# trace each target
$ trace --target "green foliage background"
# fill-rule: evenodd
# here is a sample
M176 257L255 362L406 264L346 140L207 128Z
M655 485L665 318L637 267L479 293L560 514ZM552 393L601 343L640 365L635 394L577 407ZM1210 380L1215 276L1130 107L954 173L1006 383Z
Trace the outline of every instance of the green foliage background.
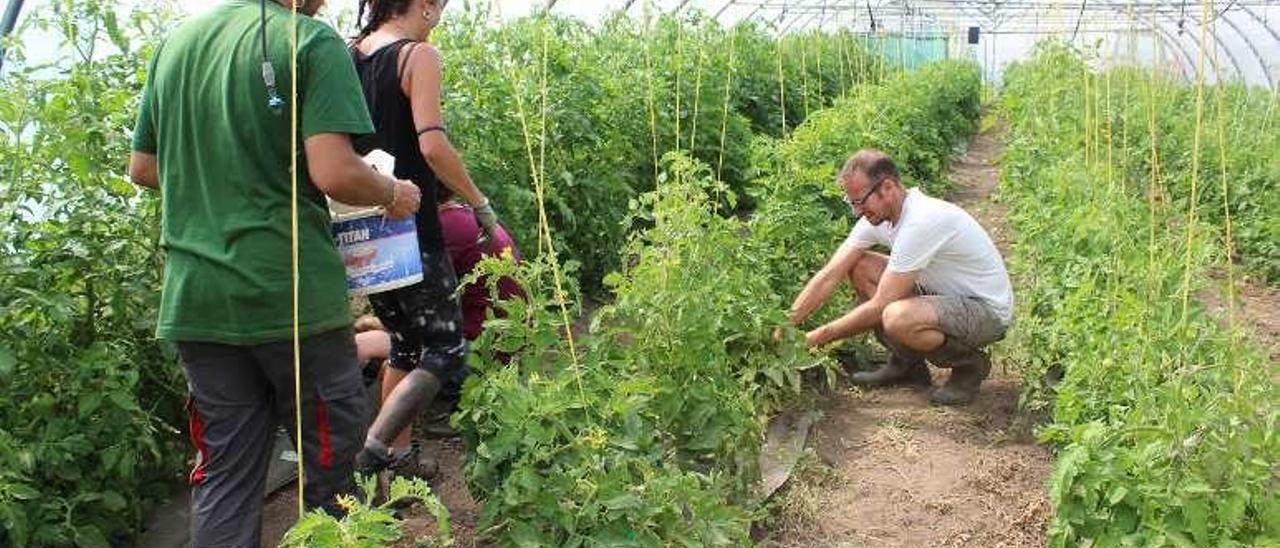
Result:
M492 199L527 254L538 255L538 213L532 173L545 173L548 222L558 251L578 265L583 290L600 295L602 277L619 266L618 246L599 242L622 242L631 227L625 223L628 201L654 188L660 158L669 151L681 149L707 164L741 197L751 173L750 148L755 134L781 136L784 107L788 129L802 122L809 111L821 108L856 83L876 80L884 68L869 56L851 34L814 34L790 36L779 43L768 31L748 22L728 28L697 12L645 20L616 16L595 30L571 18L525 18L500 26L485 25L489 13L477 8L452 19L436 41L446 56L445 110L450 132L463 150L473 179Z
M488 269L522 278L531 293L486 333L458 420L469 446L468 481L482 503L482 534L502 544L738 545L750 542L761 430L768 415L794 401L805 382L831 374L831 361L804 351L798 330L783 326L786 304L850 225L831 177L849 150L883 148L899 161L909 182L944 195L946 161L977 118L981 85L976 68L966 63L938 63L907 74L892 70L852 34L805 33L776 40L771 30L750 24L727 28L700 14L608 20L598 30L569 19L533 17L491 27L482 9L457 16L437 40L447 59L445 108L452 136L530 260L522 268L491 261ZM1053 544L1242 546L1280 543L1275 463L1280 455L1273 364L1193 304L1184 315L1181 294L1205 287L1208 271L1232 259L1272 283L1280 276L1277 99L1239 86L1208 88L1193 219L1184 215L1191 208L1195 90L1131 70L1090 73L1078 54L1046 46L1033 61L1010 69L1002 105L1011 125L1004 186L1019 244L1011 263L1021 285L1013 355L1030 379L1059 366L1068 373L1055 392L1033 391L1028 405L1053 404L1054 423L1043 435L1062 449L1051 484ZM183 381L174 354L152 340L163 258L157 244L158 198L133 188L122 175L145 63L176 14L150 7L122 20L112 2L57 0L30 24L62 36L70 56L51 66L31 66L13 48L0 105L0 381L0 544L101 546L134 540L146 507L179 480L189 452L181 436ZM580 291L611 299L573 348L564 336L559 304L576 299ZM552 246L541 243L533 174L542 174ZM1226 254L1223 202L1234 215L1235 257ZM395 535L381 513L368 513L370 532ZM551 281L553 263L571 273L563 293ZM313 534L343 534L342 526L316 520ZM1159 179L1152 179L1152 147L1159 153Z

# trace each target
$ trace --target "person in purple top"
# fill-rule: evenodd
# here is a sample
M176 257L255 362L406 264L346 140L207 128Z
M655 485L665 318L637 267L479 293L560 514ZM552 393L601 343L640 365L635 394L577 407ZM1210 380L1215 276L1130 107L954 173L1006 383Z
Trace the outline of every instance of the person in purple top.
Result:
M496 227L493 237L485 239L471 206L454 199L446 192L442 192L439 200L438 213L447 253L459 278L468 275L484 257L501 256L508 248L517 263L523 260L508 231L500 224ZM487 282L481 279L465 288L461 298L464 336L472 342L482 333L487 309L492 306ZM497 284L499 298L504 300L514 297L523 297L524 293L516 281L505 276ZM501 314L500 310L495 310L495 314Z

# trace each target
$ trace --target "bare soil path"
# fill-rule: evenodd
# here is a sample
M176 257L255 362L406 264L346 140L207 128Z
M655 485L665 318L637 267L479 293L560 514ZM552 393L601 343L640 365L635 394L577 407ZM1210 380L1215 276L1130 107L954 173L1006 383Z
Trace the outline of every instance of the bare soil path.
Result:
M1268 354L1273 365L1273 378L1280 380L1280 367L1275 366L1280 363L1280 290L1261 281L1253 279L1237 280L1237 287L1235 297L1234 319L1238 327L1262 349ZM1203 290L1198 296L1200 300L1210 312L1216 315L1224 325L1229 324L1230 320L1225 305L1226 301L1225 276L1220 272L1214 275L1215 288Z
M806 473L803 468L779 496L782 516L766 542L775 546L978 547L1045 546L1044 528L1050 511L1045 488L1053 460L1047 448L1033 442L1026 419L1018 414L1017 403L1022 384L1018 376L1001 365L997 352L996 363L976 402L966 407L950 408L930 406L926 392L905 387L865 391L847 385L827 395L819 405L825 416L815 425L810 444L822 473ZM984 124L984 128L970 143L966 154L952 164L951 177L957 190L950 198L967 208L991 234L1007 257L1009 240L1004 207L989 200L1000 174L996 163L1003 148L1003 128L998 124ZM933 369L935 385L945 382L946 370Z

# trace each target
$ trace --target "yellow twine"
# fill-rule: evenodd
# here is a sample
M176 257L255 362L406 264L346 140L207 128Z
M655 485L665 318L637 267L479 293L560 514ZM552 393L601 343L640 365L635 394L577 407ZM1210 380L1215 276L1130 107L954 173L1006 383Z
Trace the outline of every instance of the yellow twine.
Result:
M805 37L801 35L797 35L795 40L798 44L800 50L802 107L804 112L805 119L808 118L810 111L810 90L807 65L807 41Z
M1113 124L1114 116L1112 105L1112 96L1111 75L1114 69L1111 61L1115 56L1108 55L1107 59L1108 61L1105 67L1105 117L1106 125L1105 129L1106 147L1107 148L1105 176L1108 184L1108 190L1113 193L1116 189L1113 174L1113 138L1114 128Z
M545 161L545 149L544 147L541 160L534 153L532 139L521 93L521 77L515 69L513 60L509 58L505 64L510 74L508 80L512 82L518 117L521 123L532 179L535 187L535 198L538 206L540 250L545 243L553 276L556 301L559 307L570 354L580 401L587 411L585 393L581 379L581 367L577 353L568 315L560 267L552 239L544 197ZM541 146L545 147L546 135L545 131L546 119L548 41L546 31L546 23L550 13L544 13L541 26L543 53L541 62L542 128L541 132L542 140ZM495 2L491 4L500 20L501 16L500 6ZM503 49L509 54L511 44L505 44Z
M298 77L297 55L298 51L297 14L298 3L290 3L290 50L291 96L289 101L291 117L290 129L291 133L290 177L291 195L291 241L292 321L295 415L295 447L297 458L298 492L297 498L298 516L300 520L305 512L304 494L305 490L305 471L303 463L301 377L299 310L300 282L298 188L297 180L298 164L298 106L299 94L297 89Z
M644 14L646 31L645 44L645 53L647 89L647 104L649 115L652 145L652 151L655 185L659 175L658 140L657 134L654 82L654 68L652 60L652 43L653 39L650 26L649 2L647 0L644 5Z
M1199 41L1200 47L1197 55L1196 84L1196 124L1193 138L1192 165L1190 183L1190 193L1188 198L1187 233L1184 261L1184 272L1182 286L1182 306L1179 324L1180 330L1184 329L1188 318L1191 278L1192 250L1195 239L1195 231L1199 177L1201 140L1204 110L1204 69L1205 57L1207 21L1211 13L1207 3L1202 2L1202 22L1200 26Z
M1156 101L1157 97L1155 86L1158 74L1157 68L1153 65L1151 76L1147 82L1148 101L1147 99L1148 137L1151 144L1150 157L1150 175L1147 193L1149 204L1147 282L1149 298L1155 300L1155 283L1153 279L1155 272L1156 228L1156 216L1159 210L1159 205L1157 200L1160 190L1160 167L1159 144L1156 125ZM1161 58L1163 45L1157 41L1157 49L1162 51L1156 58ZM1144 314L1147 314L1149 320L1150 308L1144 308ZM1150 19L1154 25L1154 8Z
M680 122L681 106L681 77L684 60L683 53L683 25L678 15L673 15L676 26L675 85L675 95L674 99L675 109L674 123L675 143L675 151L681 150L681 126Z
M785 135L787 131L785 95L785 74L783 64L783 42L781 34L779 34L776 47L777 53L777 61L779 80L779 101L781 113L781 135Z
M1087 169L1091 168L1091 139L1090 102L1091 94L1089 82L1089 74L1087 57L1082 56L1082 77L1084 93L1083 98L1083 106L1084 110L1083 123L1085 164Z
M1233 262L1234 248L1231 209L1229 201L1229 192L1227 162L1224 93L1224 86L1221 80L1221 72L1218 72L1218 81L1215 91L1216 107L1216 121L1219 150L1220 177L1224 220L1224 240L1225 252L1223 260L1226 276L1226 308L1230 341L1227 350L1228 365L1232 366L1233 388L1237 395L1241 393L1243 380L1242 371L1235 366L1236 350L1238 339L1236 324L1235 279ZM1214 65L1218 65L1219 48L1214 49ZM1211 31L1216 32L1216 18L1209 22Z
M811 33L816 51L815 58L815 70L817 74L817 95L819 103L818 109L822 107L822 100L824 96L824 76L821 62L823 53L823 37L820 30L816 30Z
M735 25L730 36L730 46L728 56L728 64L723 107L722 114L722 124L720 136L720 145L716 176L717 180L721 181L727 130L727 123L731 98L733 77L735 68L734 64L735 60L736 40L739 26Z
M540 217L546 238L556 292L556 298L575 374L575 380L584 409L586 409L586 401L581 379L581 366L579 362L566 303L566 294L563 288L562 277L545 208L544 190L546 174L545 167L546 125L547 125L548 71L549 44L546 26L550 12L544 12L542 23L542 41L543 51L541 67L541 137L540 141L541 155L539 169L541 175L533 180L538 183L537 196Z
M690 134L689 143L688 147L691 155L695 153L696 134L700 102L700 95L703 71L706 56L705 50L698 44L698 63L696 71Z
M839 71L841 86L841 95L847 93L849 85L848 66L848 55L846 45L845 37L842 32L838 36Z

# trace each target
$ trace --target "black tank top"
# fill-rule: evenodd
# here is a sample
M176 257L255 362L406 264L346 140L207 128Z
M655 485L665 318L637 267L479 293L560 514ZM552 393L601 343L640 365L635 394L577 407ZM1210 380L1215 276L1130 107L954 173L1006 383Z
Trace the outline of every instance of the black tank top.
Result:
M442 252L444 245L436 205L438 178L422 156L413 117L410 99L404 93L400 83L401 69L399 62L401 48L418 42L408 39L402 39L379 48L370 55L362 54L354 44L349 48L362 86L363 92L376 133L357 138L354 143L356 151L362 155L379 148L394 156L396 161L395 176L415 183L421 189L421 205L416 217L419 244L422 252Z

